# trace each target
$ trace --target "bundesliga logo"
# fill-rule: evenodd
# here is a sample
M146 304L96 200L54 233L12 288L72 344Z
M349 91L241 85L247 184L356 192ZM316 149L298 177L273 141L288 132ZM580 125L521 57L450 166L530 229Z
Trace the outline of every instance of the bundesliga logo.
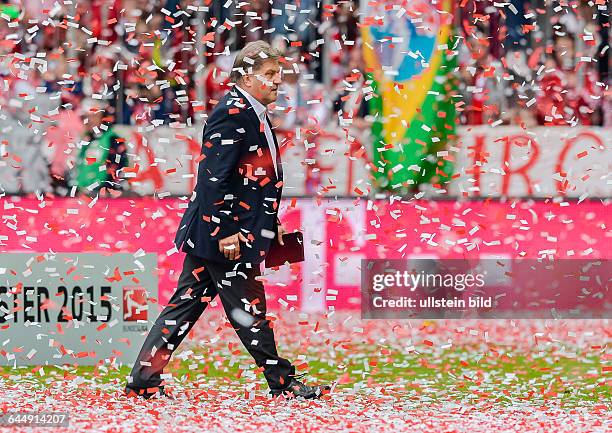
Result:
M147 311L148 309L146 293L145 289L141 287L123 287L123 315L124 321L130 321L147 320Z

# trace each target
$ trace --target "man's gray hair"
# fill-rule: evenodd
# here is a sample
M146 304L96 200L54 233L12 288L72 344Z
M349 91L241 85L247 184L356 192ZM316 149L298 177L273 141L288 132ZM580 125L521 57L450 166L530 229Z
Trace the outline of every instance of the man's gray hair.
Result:
M234 83L239 83L244 75L257 70L267 61L271 59L278 61L282 55L278 49L274 48L268 43L262 40L249 42L236 56L230 75L230 80Z

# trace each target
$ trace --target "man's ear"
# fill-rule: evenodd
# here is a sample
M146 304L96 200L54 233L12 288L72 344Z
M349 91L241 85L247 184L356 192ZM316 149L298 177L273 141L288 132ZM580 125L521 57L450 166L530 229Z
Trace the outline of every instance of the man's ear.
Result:
M252 75L248 73L246 73L246 74L242 76L242 83L244 86L245 87L250 88L252 85Z

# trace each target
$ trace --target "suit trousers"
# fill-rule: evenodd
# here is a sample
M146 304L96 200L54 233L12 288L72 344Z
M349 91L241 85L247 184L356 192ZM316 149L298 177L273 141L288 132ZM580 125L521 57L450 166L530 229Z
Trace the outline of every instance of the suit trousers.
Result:
M163 386L161 375L171 356L211 301L218 295L221 301L229 322L236 331L241 341L255 361L257 366L262 368L270 389L278 390L286 388L295 374L295 368L290 362L278 355L273 331L266 316L266 301L263 283L255 278L260 275L259 263L248 268L246 263L240 262L225 264L211 261L187 254L185 258L177 289L151 328L136 360L129 378L127 387L137 392L155 392L158 387Z

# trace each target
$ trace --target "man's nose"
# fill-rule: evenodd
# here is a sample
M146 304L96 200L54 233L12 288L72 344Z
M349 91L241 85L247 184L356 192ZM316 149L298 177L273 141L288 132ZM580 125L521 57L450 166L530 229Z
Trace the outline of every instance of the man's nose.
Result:
M280 74L276 74L273 80L274 83L277 84L281 84L282 82L281 74L279 73Z

